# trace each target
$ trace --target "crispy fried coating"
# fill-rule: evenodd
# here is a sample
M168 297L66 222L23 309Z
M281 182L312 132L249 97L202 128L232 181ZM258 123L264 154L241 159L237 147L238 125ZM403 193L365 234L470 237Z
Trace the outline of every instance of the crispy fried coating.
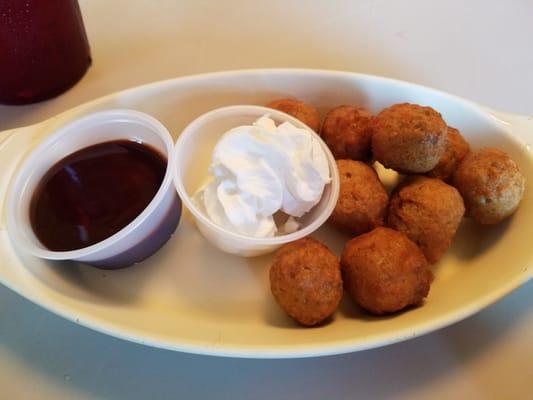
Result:
M455 188L438 179L419 176L409 178L396 189L390 202L387 222L390 227L403 233L419 246L428 261L432 264L437 262L449 247L463 217L465 209L462 197Z
M367 161L371 159L371 129L370 124L373 117L369 111L361 107L356 107L348 105L343 105L332 109L326 114L321 131L321 136L330 149L336 159L349 159L363 161Z
M385 167L394 169L399 172L408 174L425 173L435 167L445 151L447 132L447 126L439 113L430 107L425 107L407 103L394 105L381 111L373 120L372 129L372 150L375 159L382 163Z
M378 226L383 225L388 203L388 196L374 169L363 162L350 160L337 160L336 164L339 171L340 181L340 189L338 201L330 217L329 221L338 227L355 235L358 235L369 231Z
M342 254L341 261L342 274L346 289L354 301L367 311L376 314L381 314L397 312L409 306L420 304L429 292L432 275L425 257L419 248L403 234L388 228L378 227L372 231L354 238L346 244Z
M440 179L447 182L449 181L460 163L470 151L470 146L458 130L452 127L448 127L445 151L438 163L432 170L427 173L428 176Z
M299 323L305 326L311 326L320 323L334 313L342 297L343 291L339 260L327 247L316 240L309 237L282 246L276 254L270 270L270 278L271 290L277 302L286 313Z
M266 107L272 108L286 113L290 115L304 123L316 132L319 132L320 126L320 116L318 111L315 107L297 99L291 98L283 98L271 102L266 105Z
M467 216L471 216L480 224L489 225L498 223L511 215L516 211L523 196L525 188L525 179L515 162L503 151L492 148L483 148L466 156L454 173L453 182L463 197L465 202Z

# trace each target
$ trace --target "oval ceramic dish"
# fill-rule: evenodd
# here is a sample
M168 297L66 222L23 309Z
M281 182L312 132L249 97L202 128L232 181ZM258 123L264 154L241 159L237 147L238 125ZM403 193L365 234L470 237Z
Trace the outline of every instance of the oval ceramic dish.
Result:
M457 97L420 86L388 79L345 72L306 70L248 70L186 77L150 84L111 95L80 106L39 124L6 132L0 134L0 202L5 213L5 199L11 177L24 155L51 132L76 118L95 111L121 107L143 111L160 120L176 138L184 127L197 116L214 108L236 104L262 104L280 97L295 96L318 106L321 112L339 104L360 104L376 112L393 103L412 102L431 106L440 111L449 125L459 128L473 147L496 146L508 152L519 165L527 180L525 196L517 213L504 223L492 228L479 228L465 219L452 247L434 268L435 280L424 306L394 316L377 318L364 315L345 298L330 324L311 329L301 328L284 315L269 293L268 274L272 255L248 259L223 253L206 242L194 226L191 215L186 212L175 234L163 248L144 262L124 270L104 271L80 264L51 262L32 257L14 248L5 229L5 214L0 221L0 282L30 300L68 319L101 332L148 345L188 352L226 356L272 358L313 356L349 352L397 342L435 330L467 317L497 300L531 278L533 257L530 240L533 235L533 159L528 142L533 140L533 119L493 111ZM339 253L348 237L324 225L314 235ZM381 169L380 174L387 181L394 180L394 175Z

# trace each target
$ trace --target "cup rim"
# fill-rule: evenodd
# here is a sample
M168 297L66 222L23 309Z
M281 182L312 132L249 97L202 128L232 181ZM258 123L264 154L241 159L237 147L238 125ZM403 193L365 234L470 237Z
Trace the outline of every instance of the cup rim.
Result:
M188 124L179 135L174 148L174 164L172 170L174 184L182 202L193 215L195 219L199 220L217 233L226 237L251 244L272 245L278 245L294 241L312 233L325 223L333 211L338 199L340 187L340 180L335 160L329 148L318 134L303 122L288 114L271 108L254 105L232 105L214 109L200 115ZM289 122L298 127L308 130L322 147L327 159L331 177L330 186L330 193L325 209L309 225L292 233L273 237L261 238L247 236L226 229L210 220L202 211L198 209L185 189L177 164L179 157L184 150L184 143L187 138L197 135L200 131L196 127L212 119L239 114L256 114L257 118L267 114L285 122Z
M129 109L111 109L96 112L74 119L52 132L36 147L29 153L19 165L15 174L9 185L7 201L7 228L9 236L18 243L22 244L23 249L33 255L44 259L57 260L81 259L111 247L122 240L133 231L152 214L164 197L172 183L173 150L174 142L167 128L158 120L152 116L140 111ZM17 214L16 208L21 194L26 189L27 181L31 174L32 164L55 143L66 135L79 135L77 128L87 124L94 124L98 127L114 123L119 121L137 123L154 132L164 143L166 151L167 165L163 180L157 192L143 211L119 231L103 240L89 246L78 249L65 251L54 251L39 247L21 231L20 227L23 223L16 218ZM96 142L93 144L105 143L105 140ZM125 135L125 139L133 139ZM33 227L29 227L33 232Z

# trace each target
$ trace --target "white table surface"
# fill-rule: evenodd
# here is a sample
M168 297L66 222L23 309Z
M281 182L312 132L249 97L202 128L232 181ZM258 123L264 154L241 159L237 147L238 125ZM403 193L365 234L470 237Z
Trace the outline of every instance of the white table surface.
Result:
M80 83L58 98L35 105L20 107L0 106L0 131L39 121L84 102L115 91L148 82L201 72L256 67L302 67L347 70L382 75L420 83L462 96L503 111L533 114L532 0L498 1L494 0L330 1L246 0L210 1L86 0L80 2L92 50L93 65ZM264 398L341 399L345 398L456 399L533 399L533 281L473 317L437 332L392 346L339 356L296 360L246 360L190 355L145 347L99 334L64 320L32 304L7 289L0 286L0 399L129 399Z

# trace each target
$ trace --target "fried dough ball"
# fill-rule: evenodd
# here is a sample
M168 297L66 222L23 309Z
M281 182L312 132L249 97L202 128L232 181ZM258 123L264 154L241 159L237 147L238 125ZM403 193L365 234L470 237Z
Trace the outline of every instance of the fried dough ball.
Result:
M463 217L465 209L462 197L455 188L438 179L419 176L407 178L395 192L390 201L387 225L403 233L419 246L428 261L432 264L437 262L449 247Z
M321 136L330 149L336 159L350 159L362 161L367 161L371 159L371 134L370 123L373 117L369 111L361 107L356 107L348 105L343 105L332 109L327 113L322 126L321 132Z
M266 107L272 108L290 115L304 123L317 133L320 128L320 116L318 110L313 106L293 98L285 98L273 101L267 104Z
M413 104L404 103L394 105L381 111L374 119L372 126L372 151L376 160L382 163L385 167L394 169L402 173L426 173L436 166L444 153L446 144L447 128L446 124L439 113L430 107L425 107Z
M277 302L286 313L299 323L305 326L310 326L318 324L334 313L341 299L343 291L339 260L325 245L312 238L308 237L282 246L276 254L270 270L270 278L271 290Z
M341 261L342 274L346 289L354 301L360 306L371 313L378 314L393 313L401 310L408 306L420 304L428 294L432 277L427 261L419 248L403 234L388 228L379 227L370 232L354 238L346 244L342 254Z
M388 203L388 196L382 183L381 183L375 170L363 162L350 160L337 160L336 163L339 173L340 179L340 190L338 199L329 221L338 227L355 235L358 235L369 231L378 226L383 225Z
M523 196L525 187L525 179L515 162L503 151L492 148L483 148L466 156L454 173L453 182L464 198L467 216L473 217L478 223L486 225L495 224L510 216L516 211Z
M458 130L452 127L448 127L447 132L447 137L445 151L438 163L432 170L428 172L428 176L444 180L445 181L449 181L460 163L470 151L470 146Z

